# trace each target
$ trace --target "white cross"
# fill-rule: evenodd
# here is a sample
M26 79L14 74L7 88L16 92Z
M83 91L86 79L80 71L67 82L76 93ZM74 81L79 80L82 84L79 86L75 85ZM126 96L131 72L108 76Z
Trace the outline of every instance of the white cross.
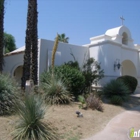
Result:
M125 20L122 15L120 18L122 21L122 26L123 24L124 19Z

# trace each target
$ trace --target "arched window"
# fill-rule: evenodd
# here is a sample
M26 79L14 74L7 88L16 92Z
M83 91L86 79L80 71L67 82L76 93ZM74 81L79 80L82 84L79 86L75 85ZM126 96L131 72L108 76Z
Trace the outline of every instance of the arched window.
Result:
M124 32L122 35L122 44L127 45L128 45L128 35Z

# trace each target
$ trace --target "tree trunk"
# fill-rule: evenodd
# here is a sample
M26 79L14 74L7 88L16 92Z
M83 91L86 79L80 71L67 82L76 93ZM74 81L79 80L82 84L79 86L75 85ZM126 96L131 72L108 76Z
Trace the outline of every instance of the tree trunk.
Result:
M32 38L32 63L31 74L31 78L33 81L34 85L37 85L38 83L38 35L37 31L38 33L37 27L38 19L37 4L37 0L32 0L34 1L33 5L34 3L33 8L34 6L33 19L33 23Z
M28 0L28 10L27 21L26 38L26 43L25 41L26 46L25 50L24 61L23 70L22 83L21 87L24 89L25 89L26 80L32 79L35 86L36 85L38 84L38 43L37 26L38 21L37 19L38 15L37 10L37 0Z
M32 0L28 0L28 6L27 21L27 27L26 31L25 46L24 61L23 68L23 72L21 84L22 89L25 89L26 80L29 80L30 79L30 75L31 59L31 46L32 34L33 18L33 14L32 10L33 12L33 8L32 4L33 6L32 2L33 4Z

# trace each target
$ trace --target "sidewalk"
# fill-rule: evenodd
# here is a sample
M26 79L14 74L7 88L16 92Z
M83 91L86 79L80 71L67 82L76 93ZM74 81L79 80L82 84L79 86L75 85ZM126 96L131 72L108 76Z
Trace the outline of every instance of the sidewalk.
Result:
M107 125L104 130L98 133L90 138L84 139L85 140L129 140L128 135L130 128L132 128L133 127L135 131L139 130L140 128L140 106L137 107L131 110L127 111L124 112L118 115L111 120ZM132 140L140 140L140 136L139 138L132 138Z

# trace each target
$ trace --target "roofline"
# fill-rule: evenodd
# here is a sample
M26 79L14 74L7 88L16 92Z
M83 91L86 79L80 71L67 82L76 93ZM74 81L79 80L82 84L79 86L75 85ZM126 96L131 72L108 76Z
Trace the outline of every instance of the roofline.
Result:
M4 54L4 57L14 55L19 54L25 52L25 50L20 51L11 53Z

